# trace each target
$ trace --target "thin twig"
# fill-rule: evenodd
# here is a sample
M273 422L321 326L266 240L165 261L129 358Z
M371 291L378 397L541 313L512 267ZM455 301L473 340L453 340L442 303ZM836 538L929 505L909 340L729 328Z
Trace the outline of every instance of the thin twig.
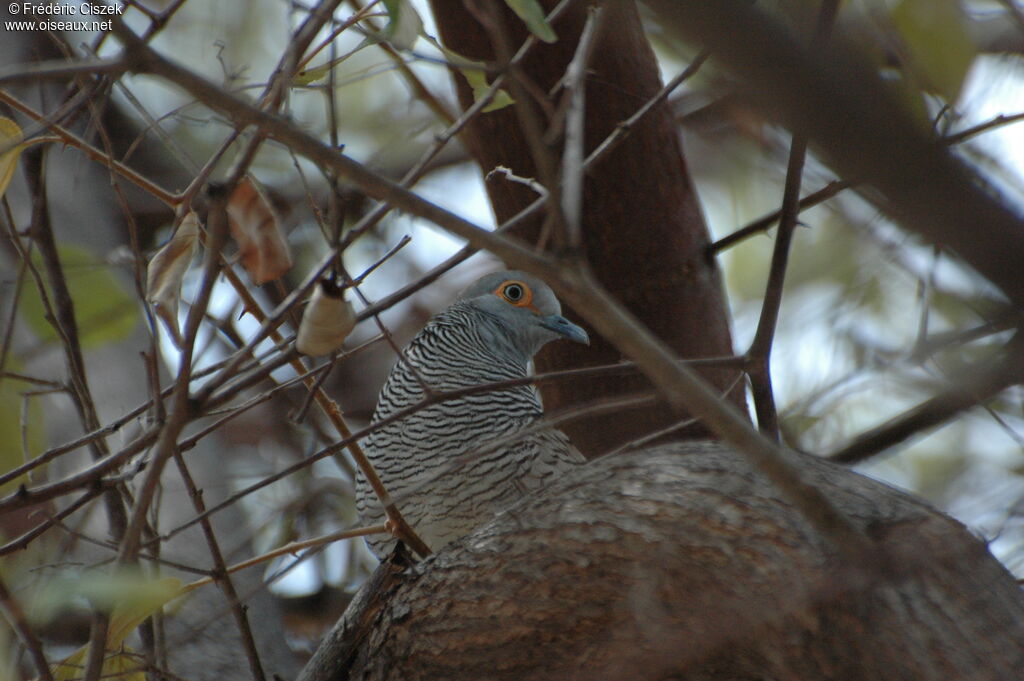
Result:
M503 71L507 76L507 83L512 95L514 110L538 180L548 191L548 200L545 221L539 241L541 247L545 246L549 236L554 251L560 253L567 252L569 243L569 229L562 208L562 195L563 187L559 177L559 166L553 150L547 141L549 130L543 107L548 103L546 93L536 91L535 85L516 62L504 16L505 7L497 3L475 1L466 3L466 8L484 28ZM514 168L515 172L522 173L524 169ZM528 41L535 38L530 34Z
M109 486L109 482L104 482L102 478L103 474L118 467L129 459L154 443L157 438L158 430L154 428L144 432L120 450L92 463L91 465L60 480L29 489L22 487L0 500L0 512L5 512L34 505L78 490L91 485L104 485L104 490Z
M387 532L386 526L382 524L338 531L310 539L292 542L224 569L225 574L233 574L244 569L265 563L276 558L289 554L293 555L306 549L318 547L341 540L376 534L382 534ZM187 588L191 590L213 582L215 578L209 577L189 584Z
M49 388L55 391L63 391L67 389L65 385L57 381L48 380L22 374L16 372L4 371L0 371L0 378L8 378L13 380L25 382L30 384Z
M176 442L181 431L192 418L192 407L189 392L193 353L197 334L211 296L214 282L219 271L219 259L226 240L228 231L226 205L230 187L217 187L211 193L211 208L207 228L208 234L201 280L194 300L187 317L183 334L180 362L171 397L171 404L166 421L160 429L155 452L147 468L146 475L138 492L129 523L122 542L118 557L121 564L133 562L138 551L141 531L164 466L176 450Z
M602 454L599 458L603 458L615 456L623 452L637 450L646 446L666 436L697 423L700 420L693 418L685 418L656 431L649 433L630 441L623 443L607 453ZM726 400L736 387L743 385L743 376L741 372L720 395Z
M781 210L777 210L762 217L707 246L707 255L711 257L749 237L766 231L780 218ZM943 137L942 142L947 145L956 145L990 130L1010 124L1024 121L1024 112L1016 114L1008 115L999 114L990 120L956 133ZM849 188L855 187L857 183L853 181L834 180L815 192L801 199L799 205L800 211L821 204Z
M764 216L708 245L707 250L708 257L712 257L749 237L766 231L781 218L781 208ZM801 199L798 207L801 212L808 208L821 204L854 185L849 182L837 180L829 183L824 187Z
M64 60L56 60L16 64L0 69L0 84L27 82L33 83L50 80L64 80L74 76L104 74L119 75L127 69L125 63L119 59L96 59L84 59L71 62Z
M10 297L10 307L5 325L2 341L0 341L0 385L5 377L20 377L5 370L10 350L23 288L26 279L28 264L26 260L19 258L19 265L14 287ZM13 223L10 219L9 204L4 199L4 217L10 234L14 233Z
M55 123L46 123L45 128L51 133L59 137L64 144L76 148L92 160L99 164L107 167L155 198L167 205L173 207L177 205L179 201L178 197L165 190L127 166L117 161L109 161L107 155L73 133ZM0 100L35 121L45 121L47 118L5 90L0 89Z
M747 354L750 363L748 369L759 429L768 437L776 441L780 438L778 419L771 379L770 358L781 305L790 248L800 209L800 192L808 142L806 136L798 132L792 138L778 227L763 304L755 335ZM812 49L822 50L838 11L839 0L823 0L819 12L818 21L812 41Z
M1021 349L1021 338L1017 337L1007 345L1005 358L985 368L971 367L953 378L951 387L881 425L861 435L845 447L831 454L828 458L839 463L854 464L863 461L920 433L944 423L953 416L989 400L1010 386L1024 381L1024 353Z
M599 5L590 8L573 57L566 69L564 84L567 92L568 108L565 123L565 135L561 169L562 194L561 199L561 209L564 216L567 235L565 247L570 252L578 252L581 246L582 234L581 220L584 183L585 129L586 110L585 101L587 67L592 55L605 7Z
M415 98L422 102L443 122L447 125L451 125L456 118L441 101L435 97L392 45L384 41L378 41L377 46L388 56L411 90ZM364 19L373 32L379 35L381 31L370 18ZM362 14L366 9L361 8L357 0L349 0L357 14ZM367 5L367 9L376 2Z
M35 634L21 606L8 589L2 577L0 577L0 608L11 626L21 640L32 659L41 680L46 681L53 681L49 665L44 653L42 644Z
M256 681L264 681L265 677L259 654L248 618L232 582L214 530L208 519L204 518L200 523L214 567L213 580L217 583L226 597L239 632L252 675ZM179 473L195 509L198 514L203 514L206 509L201 493L196 486L180 452L176 450L173 455Z
M627 119L619 123L611 133L588 155L585 164L587 169L592 168L622 143L631 133L639 123L645 117L657 106L666 100L670 94L684 82L694 75L708 59L710 52L706 49L702 49L694 58L692 62L679 74L667 83L657 94L646 102L632 115Z
M83 671L83 681L97 681L102 673L103 663L106 656L106 646L109 627L109 614L105 611L96 609L93 614L88 645L88 653Z
M140 552L139 557L140 559L202 577L212 577L212 570L199 568L149 553ZM53 524L65 533L85 543L116 552L118 547L116 542L101 539L90 536L84 532L68 526L65 522L58 521ZM116 560L116 555L103 561L96 562L94 566L104 565Z
M120 466L132 457L155 443L159 432L158 426L146 430L118 451L65 478L30 489L21 488L0 500L0 513L41 503L85 487L105 484L102 476ZM116 431L129 420L138 416L152 404L148 401L120 419L94 432L45 453L35 459L4 475L0 484L13 480L60 455L78 448L100 434L108 434ZM239 383L236 387L240 390L263 378L276 368L275 361L259 365L251 381ZM217 408L236 394L236 390L217 394L208 404L208 408ZM197 436L182 441L182 446L194 446ZM348 357L368 347L368 343L352 350ZM259 402L252 402L237 408L245 410ZM278 389L292 385L293 381L289 381ZM170 393L173 387L164 391L164 397ZM287 362L288 354L280 356ZM309 374L301 374L299 380Z
M1024 322L1019 313L1011 309L1007 309L995 317L973 328L935 333L918 341L907 358L911 361L923 362L935 354L951 347L962 345L996 334L1007 331L1020 325Z
M759 428L767 436L777 441L779 437L778 422L771 381L770 356L780 309L791 241L799 213L799 194L807 144L806 138L796 133L792 140L777 236L775 241L762 309L755 335L747 354L750 361L748 368Z
M1000 114L987 121L958 132L950 134L943 138L943 142L947 145L955 145L981 134L1003 126L1019 122L1024 121L1024 112L1014 114Z
M105 487L98 485L89 489L77 499L63 508L57 513L35 527L0 547L0 557L17 551L24 550L33 540L53 527L58 525L62 519L70 515L97 497L104 491Z

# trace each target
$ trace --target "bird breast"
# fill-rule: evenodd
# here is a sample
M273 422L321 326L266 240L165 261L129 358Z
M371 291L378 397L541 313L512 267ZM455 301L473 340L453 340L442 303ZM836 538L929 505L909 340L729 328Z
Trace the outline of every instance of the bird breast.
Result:
M451 309L430 322L411 343L389 376L379 398L373 421L381 422L428 399L428 404L380 427L366 439L364 450L401 512L425 542L435 549L468 532L540 485L550 482L569 447L564 435L552 428L535 424L544 414L538 394L530 384L442 399L445 392L527 376L527 364L489 343ZM365 523L382 521L384 512L360 473L357 477L357 510ZM380 555L392 542L370 538L370 546Z

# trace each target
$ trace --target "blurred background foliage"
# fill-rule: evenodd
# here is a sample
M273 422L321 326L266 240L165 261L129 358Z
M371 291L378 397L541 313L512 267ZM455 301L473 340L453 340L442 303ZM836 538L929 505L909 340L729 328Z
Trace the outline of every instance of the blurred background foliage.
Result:
M935 393L958 368L996 354L1010 334L998 292L952 258L900 230L849 188L800 216L772 360L773 381L786 439L795 447L823 455ZM1024 110L1024 10L1012 0L851 0L843 4L837 29L853 35L925 124L947 136ZM296 84L287 96L286 115L320 138L337 140L352 157L397 180L448 126L438 109L457 112L444 55L423 38L392 56L353 28L311 61L310 69L344 56L325 79ZM63 191L51 193L64 268L73 294L102 424L119 419L142 402L146 378L138 354L148 348L149 328L133 283L133 265L125 219L104 175L72 147L52 147L48 154ZM917 493L958 517L990 541L994 553L1020 576L1024 569L1024 390L1015 386L946 425L861 465L861 471ZM686 155L713 238L722 238L780 207L789 135L747 108L712 58L672 96ZM6 242L0 258L5 373L0 380L0 464L6 469L81 434L69 404L47 381L62 381L61 352L36 286ZM258 96L308 8L299 0L186 1L152 46L213 81L251 97ZM105 104L127 123L113 133L124 160L140 163L160 185L179 191L234 127L161 80L145 75L124 75ZM246 530L232 537L233 548L252 541L256 553L354 523L349 462L324 461L242 499ZM311 410L301 418L304 391L294 389L228 423L215 436L224 493L236 492L331 442L330 431ZM274 143L266 143L252 168L280 212L296 264L288 283L299 282L335 238L322 225L331 182L314 166ZM408 235L412 241L365 280L360 292L373 302L415 280L463 245L417 218L394 213L344 252L347 270L359 275ZM273 561L264 573L280 594L293 598L356 585L374 564L359 540ZM737 350L749 346L760 310L774 240L769 229L718 253L729 295ZM1008 203L1024 211L1024 123L994 126L954 147ZM494 225L477 168L457 145L448 146L415 191L479 224ZM2 562L7 583L18 584L83 572L106 558L66 559L68 547L97 532L95 513ZM366 424L394 351L384 342L376 342L333 370L326 385L358 428ZM384 313L383 318L399 346L473 277L497 263L480 254L436 284ZM258 327L227 285L217 284L211 309L218 331L200 336L200 365L218 362ZM129 191L128 200L146 255L170 237L171 212ZM647 26L667 80L685 68L700 47L682 43L651 16ZM780 0L769 4L799 28L813 22L819 4L810 0ZM66 578L45 604L50 614L71 607L95 584L72 588ZM26 225L28 188L16 175L6 198L15 225ZM812 156L803 180L805 196L839 179ZM369 208L366 197L341 185L341 209L349 226ZM28 62L49 37L19 34L20 53L5 63ZM178 354L163 331L157 331L164 372L172 375ZM366 321L345 346L351 349L379 337L379 328ZM254 292L266 307L282 298L282 290L270 284ZM437 101L417 96L402 68L411 70ZM425 2L415 1L426 34L436 35ZM79 51L96 36L68 33L63 39ZM74 458L45 474L52 479L82 463ZM378 31L389 18L382 5L371 12ZM191 299L198 276L186 277L183 302ZM137 31L146 23L131 9L124 16ZM119 48L109 40L98 46L99 55L114 55ZM8 540L23 526L7 520L2 528ZM80 134L99 145L95 130L85 121ZM362 7L354 1L337 14L340 21ZM35 94L37 105L54 101L53 91ZM274 375L282 381L294 375L284 368Z

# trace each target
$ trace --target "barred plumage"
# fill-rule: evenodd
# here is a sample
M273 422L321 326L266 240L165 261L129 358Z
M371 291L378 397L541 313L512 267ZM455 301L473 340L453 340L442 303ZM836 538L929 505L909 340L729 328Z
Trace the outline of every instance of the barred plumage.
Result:
M467 395L431 404L375 431L364 443L364 450L405 518L433 551L475 528L525 495L547 484L559 473L585 462L563 433L539 421L544 413L535 387L527 385ZM485 276L468 289L452 306L435 316L413 340L391 372L379 396L374 422L382 420L425 399L428 393L438 393L525 377L533 355L547 342L563 336L587 343L586 333L560 316L560 304L546 285L522 272L502 272ZM384 522L383 509L361 473L356 477L356 504L363 523L372 524ZM390 550L395 540L379 536L367 538L371 549L380 557Z

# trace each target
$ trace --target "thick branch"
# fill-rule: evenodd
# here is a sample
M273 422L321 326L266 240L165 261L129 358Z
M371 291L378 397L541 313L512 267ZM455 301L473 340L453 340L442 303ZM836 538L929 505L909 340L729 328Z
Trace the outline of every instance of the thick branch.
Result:
M845 179L868 182L879 193L866 195L902 224L954 252L1001 289L1017 306L1024 305L1024 278L1019 275L1019 254L1024 252L1024 223L1014 212L983 187L985 183L932 136L929 130L912 117L892 90L885 86L875 68L839 35L825 60L807 48L758 4L735 2L708 3L691 0L647 0L671 30L709 45L718 60L741 77L753 99L772 117L802 134Z

